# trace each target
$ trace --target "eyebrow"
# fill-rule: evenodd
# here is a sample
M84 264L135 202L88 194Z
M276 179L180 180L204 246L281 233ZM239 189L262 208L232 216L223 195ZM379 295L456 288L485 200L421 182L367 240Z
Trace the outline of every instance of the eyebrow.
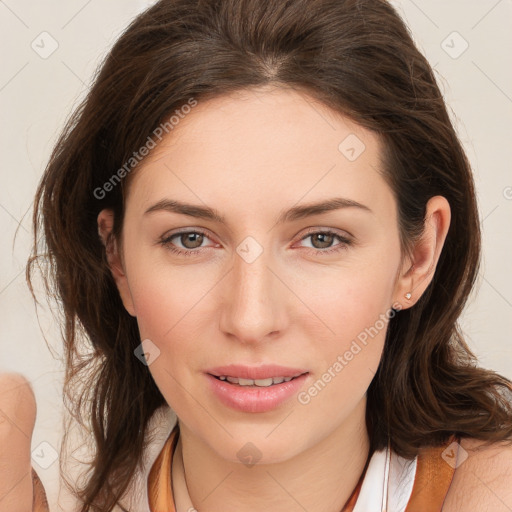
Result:
M276 224L281 224L285 222L290 222L335 210L347 208L355 208L372 213L370 208L356 201L345 198L333 198L324 201L295 206L281 213ZM226 220L216 209L206 206L195 205L171 199L162 199L147 209L144 214L160 211L166 211L186 215L193 217L215 221L219 223L226 224Z

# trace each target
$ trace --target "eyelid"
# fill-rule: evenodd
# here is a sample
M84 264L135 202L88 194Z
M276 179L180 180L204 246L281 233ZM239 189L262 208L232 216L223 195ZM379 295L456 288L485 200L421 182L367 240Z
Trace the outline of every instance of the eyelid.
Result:
M307 236L312 234L319 233L331 233L336 235L342 238L352 241L354 240L354 236L346 230L342 230L335 228L328 227L324 227L312 226L314 227L306 228L305 234L300 238L302 239Z
M210 238L212 237L211 233L205 228L191 227L187 227L185 228L178 228L175 230L171 230L163 235L161 238L167 238L178 235L178 234L189 233L199 233L207 236Z
M204 237L209 239L216 244L219 242L214 242L213 237L208 230L202 228L198 228L192 227L190 228L182 228L175 231L171 231L165 234L160 237L159 242L162 243L168 241L173 238L179 235L184 234L194 233L203 235ZM207 247L201 247L202 249ZM189 249L188 251L193 251ZM194 250L197 251L197 249Z

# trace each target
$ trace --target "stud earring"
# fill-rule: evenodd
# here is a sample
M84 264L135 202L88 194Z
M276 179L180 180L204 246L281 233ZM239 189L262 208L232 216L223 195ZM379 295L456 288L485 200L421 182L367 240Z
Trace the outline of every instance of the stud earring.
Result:
M409 292L405 294L405 298L408 300L410 300L412 296L413 295Z

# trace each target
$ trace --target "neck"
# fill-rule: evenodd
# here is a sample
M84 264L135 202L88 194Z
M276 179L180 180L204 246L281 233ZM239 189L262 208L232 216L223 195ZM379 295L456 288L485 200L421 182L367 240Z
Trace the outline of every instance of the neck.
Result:
M365 421L366 399L363 399L349 417L327 436L290 459L275 464L257 464L251 467L224 459L180 422L180 434L176 454L183 458L183 468L190 501L198 512L251 512L263 509L267 512L276 512L284 510L291 512L340 512L350 497L365 467L369 450L369 439ZM187 510L190 505L182 493L176 492L175 497L178 512Z

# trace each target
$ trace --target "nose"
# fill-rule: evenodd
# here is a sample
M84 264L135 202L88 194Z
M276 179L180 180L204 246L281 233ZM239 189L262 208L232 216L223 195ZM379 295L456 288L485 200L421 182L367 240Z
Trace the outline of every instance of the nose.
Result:
M220 328L226 335L236 339L241 343L250 344L259 343L273 339L285 329L285 300L282 282L275 276L275 270L269 267L273 266L265 250L253 262L235 253L232 271L226 277L222 291L223 295Z

